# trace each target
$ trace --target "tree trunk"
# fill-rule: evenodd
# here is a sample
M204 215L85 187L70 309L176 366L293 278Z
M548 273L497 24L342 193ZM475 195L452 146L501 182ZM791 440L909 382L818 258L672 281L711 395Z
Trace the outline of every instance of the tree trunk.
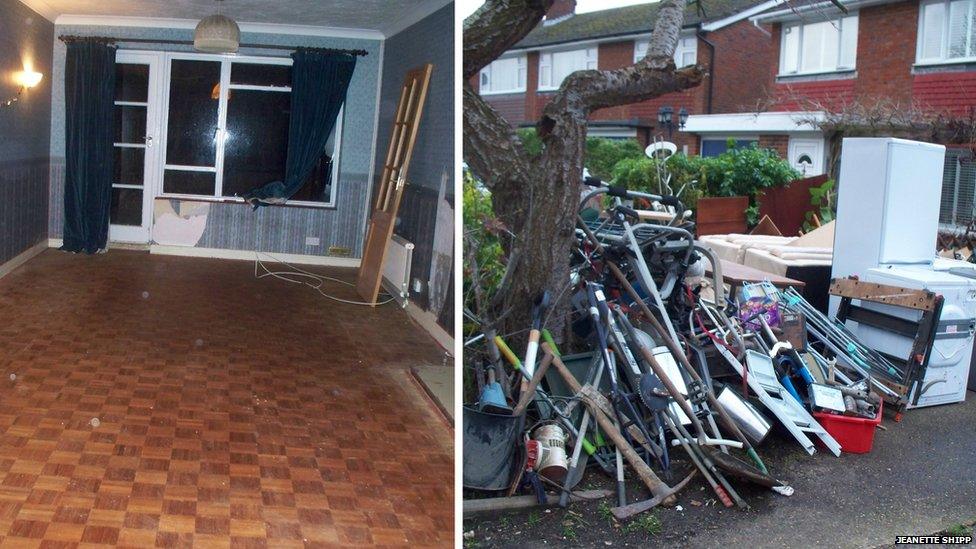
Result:
M637 102L698 85L704 76L697 66L676 71L672 58L683 21L685 0L662 0L658 9L647 57L632 66L610 71L586 70L570 74L550 101L536 127L544 145L540 157L528 159L513 128L465 82L464 91L464 160L491 192L496 216L516 235L506 250L510 267L489 311L483 311L500 334L520 333L513 341L515 349L521 349L531 322L532 305L544 291L550 292L551 308L544 325L562 342L568 333L570 260L575 246L574 229L580 196L588 117L592 110ZM463 72L466 81L536 26L553 0L490 0L465 22Z

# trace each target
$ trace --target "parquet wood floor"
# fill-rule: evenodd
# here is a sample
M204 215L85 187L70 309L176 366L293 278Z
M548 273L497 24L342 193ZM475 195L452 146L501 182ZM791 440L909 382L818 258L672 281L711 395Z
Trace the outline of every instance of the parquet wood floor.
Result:
M254 280L252 263L150 255L144 252L116 251L88 258L49 250L0 280L0 541L4 547L149 546L180 547L451 546L453 531L453 447L451 435L407 378L409 365L443 361L435 344L394 305L371 309L329 302L310 289L276 280ZM354 290L337 285L334 292L355 300ZM338 277L353 281L355 272L338 270Z

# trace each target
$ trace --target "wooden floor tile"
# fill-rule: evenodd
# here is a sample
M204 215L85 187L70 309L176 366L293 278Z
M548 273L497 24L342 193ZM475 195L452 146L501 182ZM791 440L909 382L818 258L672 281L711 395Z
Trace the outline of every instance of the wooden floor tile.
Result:
M407 377L409 366L443 360L435 344L393 305L371 309L330 302L307 288L271 279L255 280L252 263L160 256L115 250L89 258L49 250L0 280L0 528L3 547L120 546L217 547L451 546L453 541L453 449L450 434ZM328 291L356 300L351 288L333 284ZM331 274L352 282L356 273L340 269Z

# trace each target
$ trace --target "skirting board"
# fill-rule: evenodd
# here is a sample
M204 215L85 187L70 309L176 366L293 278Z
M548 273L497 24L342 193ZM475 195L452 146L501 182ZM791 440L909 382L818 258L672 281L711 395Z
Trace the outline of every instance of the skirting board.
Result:
M29 248L8 261L0 265L0 278L5 276L18 267L44 251L48 248L48 243L42 240L42 241Z
M146 247L134 247L130 245L114 245L110 244L110 248L125 249L147 249L152 254L236 260L254 261L256 252L243 250L219 249L151 244ZM270 258L267 254L262 254L262 259L269 259L274 258L284 262L296 264L348 268L358 268L360 263L359 258L352 258L325 256L316 256L297 254L285 254L273 253ZM49 247L58 248L62 246L62 239L51 239L47 242Z
M455 355L454 342L454 338L437 323L436 317L433 313L423 310L412 302L408 301L406 305L405 310L410 317L416 322L446 351L452 355Z

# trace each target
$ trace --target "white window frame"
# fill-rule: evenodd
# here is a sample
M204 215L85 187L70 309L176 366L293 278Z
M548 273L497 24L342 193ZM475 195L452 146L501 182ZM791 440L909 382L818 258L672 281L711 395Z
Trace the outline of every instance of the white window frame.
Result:
M919 8L916 47L916 65L938 65L976 62L976 43L970 45L969 49L974 52L973 55L953 58L948 57L949 47L949 34L951 17L950 0L925 0L920 3ZM923 58L923 45L925 41L924 15L926 6L942 3L944 9L941 36L940 52L938 57ZM969 15L971 22L976 9L976 0L970 0ZM969 39L972 40L973 34L971 30Z
M243 198L232 196L223 196L223 169L226 134L228 92L233 89L286 92L291 93L291 86L268 86L237 84L230 84L232 63L252 64L293 65L293 60L288 58L169 52L163 55L163 76L161 84L163 91L162 103L160 108L162 120L160 135L161 146L158 179L158 187L152 195L157 198L245 203ZM167 164L167 150L171 75L172 60L216 61L221 63L219 87L218 126L218 142L215 153L215 166L188 166ZM209 172L215 174L215 187L213 195L202 195L182 193L164 193L164 177L167 169L178 171L188 171ZM345 104L338 114L335 130L335 142L329 200L325 202L294 200L288 200L284 205L289 205L318 208L335 208L339 181Z
M482 69L479 73L479 95L493 95L519 93L523 93L526 91L527 73L527 58L525 54L513 56L504 56L494 61ZM497 69L496 63L499 61L509 60L514 58L517 59L517 64L516 87L509 89L491 89L492 73L493 69ZM487 82L488 88L484 88Z
M560 54L584 52L585 66L576 69L568 74L581 70L594 70L598 68L599 50L599 44L594 44L582 48L578 47L569 49L555 49L543 50L539 52L539 60L538 91L555 91L561 86L562 80L555 82L554 74L552 72L553 64L552 59L554 55ZM546 70L548 72L549 78L549 82L545 81Z
M676 67L681 68L685 66L693 65L697 63L698 39L696 35L692 34L685 34L680 36L679 40L674 53L674 60ZM649 38L635 39L634 46L634 63L638 62L646 56L647 49L649 42ZM685 53L694 53L694 60L689 64L685 64L681 61ZM684 42L687 40L691 40L689 48Z
M846 73L856 70L857 62L857 46L859 37L855 35L854 45L854 62L849 66L841 66L841 60L843 56L844 34L844 26L842 21L852 17L856 19L858 32L860 27L859 12L853 12L846 15L838 16L828 21L794 21L782 23L778 67L778 77L785 77L824 74ZM806 26L827 22L838 27L837 40L837 59L834 67L821 70L805 71L803 67L804 30ZM784 69L785 63L787 34L793 31L797 32L796 70L787 73Z

